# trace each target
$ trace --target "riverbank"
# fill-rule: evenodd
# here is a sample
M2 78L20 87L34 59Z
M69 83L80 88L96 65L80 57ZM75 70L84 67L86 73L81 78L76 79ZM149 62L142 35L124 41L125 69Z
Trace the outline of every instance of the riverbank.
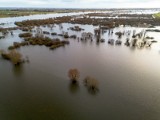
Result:
M50 13L54 14L52 13L58 13L53 11L46 12L48 11L34 11L30 10L32 11L28 10L26 11L14 10L0 10L0 18L14 17L25 16L35 15L40 14L52 14Z
M0 18L16 17L25 16L36 15L40 14L38 15L47 14L62 13L71 13L75 12L73 13L82 12L94 11L96 10L85 9L81 10L77 9L0 9ZM100 11L99 9L98 11Z

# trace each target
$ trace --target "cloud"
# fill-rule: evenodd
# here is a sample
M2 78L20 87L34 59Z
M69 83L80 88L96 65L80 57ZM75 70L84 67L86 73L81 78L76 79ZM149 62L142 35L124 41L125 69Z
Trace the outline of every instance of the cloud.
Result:
M150 8L159 7L160 3L160 0L0 0L0 7L36 7L53 8L117 8L115 7L122 8L132 8L136 7L140 8Z

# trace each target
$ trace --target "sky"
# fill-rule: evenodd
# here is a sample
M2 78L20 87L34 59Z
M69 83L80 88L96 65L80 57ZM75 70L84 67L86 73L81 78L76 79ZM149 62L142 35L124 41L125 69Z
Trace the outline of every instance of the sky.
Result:
M47 8L160 8L160 0L0 0L0 7L30 7Z

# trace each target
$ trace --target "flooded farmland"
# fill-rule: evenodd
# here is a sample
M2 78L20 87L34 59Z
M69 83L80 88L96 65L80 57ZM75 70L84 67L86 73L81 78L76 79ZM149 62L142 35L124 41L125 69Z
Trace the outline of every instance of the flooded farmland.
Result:
M59 41L68 41L70 43L52 50L46 44L40 45L37 43L33 43L33 38L22 38L18 35L25 32L21 27L15 25L14 22L22 22L21 25L25 24L27 19L21 19L17 18L9 18L0 19L2 23L7 19L7 20L11 19L11 23L1 26L5 28L13 27L19 27L13 30L9 31L5 37L0 40L0 49L5 51L16 42L19 43L27 41L28 45L21 46L15 49L22 54L23 58L28 58L28 61L18 66L13 65L11 62L0 57L0 119L5 120L45 120L106 120L159 120L160 118L160 66L160 31L159 33L160 27L143 24L143 26L127 25L120 24L115 26L108 24L104 26L103 22L102 25L88 24L81 24L77 23L68 22L51 24L47 25L27 26L32 28L26 31L36 37L37 32L44 37L42 38L49 38L53 41L59 39ZM85 86L84 81L87 75L95 78L98 82L98 91L93 91ZM78 69L80 76L77 84L73 84L68 76L68 70L72 68ZM36 16L43 17L43 15L35 15L32 19L36 18ZM96 35L96 30L99 30L99 35ZM3 31L0 32L0 36L3 36ZM68 35L68 37L64 37L64 33ZM77 16L81 16L82 12ZM28 23L33 24L29 20ZM128 38L128 44L126 44Z

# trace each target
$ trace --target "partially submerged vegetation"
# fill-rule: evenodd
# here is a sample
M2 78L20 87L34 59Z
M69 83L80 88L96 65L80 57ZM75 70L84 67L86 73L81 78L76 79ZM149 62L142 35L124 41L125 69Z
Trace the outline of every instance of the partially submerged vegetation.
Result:
M160 12L158 13L157 13L153 15L156 19L160 19Z
M19 52L15 50L12 50L8 52L2 51L1 50L1 55L4 59L9 60L15 65L18 65L22 63L23 61L22 56Z
M98 80L97 80L94 78L88 76L84 79L84 83L86 87L90 90L94 92L98 91L98 84L99 86Z
M130 30L118 31L114 32L112 27L108 25L105 26L99 25L98 28L94 29L94 34L90 32L82 32L81 37L77 37L77 35L71 35L69 36L68 32L63 31L63 26L61 23L61 22L67 20L62 17L59 18L62 20L59 24L58 24L61 30L62 28L62 33L59 33L59 34L55 32L52 33L47 31L43 31L40 26L34 27L29 26L27 27L20 27L27 30L28 27L32 32L36 32L35 33L34 37L31 32L28 32L19 34L19 38L20 37L24 38L25 41L18 43L14 42L14 44L13 45L8 47L9 50L11 50L19 48L22 46L31 45L46 45L44 46L51 48L49 49L54 49L65 45L70 43L69 42L68 39L70 38L79 40L83 41L87 41L89 40L92 42L94 39L95 38L98 44L99 42L103 43L106 41L104 37L103 39L102 36L105 32L108 32L108 35L111 36L115 34L117 36L117 40L115 39L108 39L108 44L114 45L122 45L122 37L126 36L126 42L124 43L126 46L142 48L147 47L151 47L152 43L156 43L158 41L154 40L154 38L149 36L145 36L147 32L159 32L159 29L144 29L140 32L138 33L137 34L135 30L131 31ZM61 40L57 38L52 39L48 37L43 36L46 35L59 36L64 38L68 40ZM84 30L83 29L76 25L77 26L69 27L78 32L82 30ZM7 33L9 32L4 30L4 34L9 34ZM29 23L33 24L36 22L30 21ZM47 19L51 22L52 22L52 19ZM68 20L69 19L71 18L67 16ZM33 30L33 28L36 28L36 30ZM27 22L24 21L25 25ZM42 22L43 24L43 19L40 23ZM131 36L132 36L132 38L128 37ZM47 25L50 26L50 24Z
M83 17L75 16L67 16L52 18L47 19L31 20L27 20L20 22L16 22L15 24L20 27L33 26L37 26L53 24L69 23L76 24L81 24L96 25L94 26L100 25L105 27L106 28L112 28L116 27L120 25L127 25L141 27L149 27L156 26L160 25L160 23L159 19L155 19L149 15L142 15L136 14L132 15L129 16L135 16L137 16L130 19L128 18L123 17L125 18L118 17L120 18L112 18L114 17L108 18L110 17L102 18L96 18L86 17L89 15L83 15ZM71 27L70 29L75 31L79 31L83 30L76 26L77 27ZM146 17L145 19L140 19L140 15L142 18L145 17ZM130 15L125 14L127 16L128 16Z
M68 40L71 38L74 39L80 40L83 42L89 41L91 42L95 40L98 43L103 43L107 40L109 45L115 45L119 46L123 44L128 47L134 48L138 48L151 47L152 44L158 42L151 36L147 36L146 33L149 32L160 32L160 30L158 29L146 29L141 31L137 33L137 31L133 30L132 32L131 30L117 31L115 32L113 28L117 27L121 26L120 25L125 27L127 25L141 27L146 27L144 28L152 27L155 25L160 25L160 23L158 19L154 19L153 20L152 15L145 15L131 14L133 15L125 14L120 14L118 17L120 18L114 18L114 16L102 13L94 13L90 14L84 15L82 17L76 16L66 16L54 18L45 19L41 20L27 20L14 23L19 27L11 28L0 28L0 32L2 32L3 36L0 36L0 39L2 39L9 34L13 35L13 34L12 30L16 30L19 29L26 33L20 33L18 36L24 40L21 42L14 42L13 45L8 47L10 51L8 52L0 51L1 56L5 59L10 61L15 65L19 65L19 64L24 62L23 58L22 60L22 55L17 51L15 50L23 46L34 45L43 45L47 47L52 50L66 45L70 43ZM93 92L97 92L99 88L99 81L92 77L86 77L83 82L84 82L88 90ZM78 83L78 81L80 77L80 72L76 69L70 69L68 72L68 76L73 84ZM81 33L79 34L69 35L68 32L64 31L63 27L65 28L62 23L71 23L73 27L68 27L67 31L68 30L77 31L74 33ZM83 32L81 31L85 30L82 25L82 29L80 25L84 24L91 25L98 27L91 32ZM52 28L58 25L59 25L60 33L56 33L56 31ZM103 35L103 34L107 32L108 32L108 36L110 36L108 40L105 39ZM121 17L130 17L133 19L123 18ZM125 37L125 43L123 43L123 37ZM113 35L117 36L115 37L117 38L113 39ZM45 29L48 28L52 31L46 31L49 29ZM59 38L66 39L64 40L60 40ZM81 24L78 26L79 25L74 25L72 24ZM96 17L102 17L97 19ZM56 39L55 36L59 36ZM140 19L140 18L144 18L145 19ZM40 28L44 28L43 30ZM46 37L46 36L50 36L50 37ZM81 35L81 37L78 36Z
M72 82L73 83L77 83L80 76L80 74L78 70L79 69L70 69L68 72L68 76Z
M25 32L32 32L32 28L34 27L22 27L19 29Z
M22 43L14 42L13 46L9 46L8 49L12 50L10 49L16 49L22 47L20 46L35 45L46 45L44 46L51 48L49 49L54 49L65 45L70 43L68 42L70 41L64 41L66 40L61 41L58 39L52 39L48 37L28 37L30 38L25 38L25 41L21 42Z
M149 32L155 31L158 32L158 30L157 29L153 30L155 29L149 29L145 30L140 31L142 32L136 33L136 32L134 29L132 33L132 38L131 38L127 37L130 36L131 35L131 31L126 31L120 32L120 31L115 33L116 36L117 34L118 40L110 39L108 40L108 44L112 45L116 44L114 45L121 45L122 43L121 39L124 35L125 36L128 38L126 38L126 42L123 44L126 45L128 47L133 47L131 48L136 47L141 48L148 47L146 48L151 47L152 44L157 42L158 41L154 40L154 37L146 36L146 33ZM115 32L112 32L114 31L110 32L107 34L111 35Z
M0 27L0 32L4 32L8 31L15 30L19 29L19 27L14 27L4 28Z
M84 84L87 88L89 92L94 93L94 94L98 92L99 88L99 84L98 80L95 79L95 78L87 76L84 80L84 82L83 80ZM70 69L68 72L68 76L70 79L72 83L73 84L77 84L80 76L80 71L79 73L78 69L74 68L75 69Z
M15 22L16 25L20 27L25 27L36 26L40 26L52 24L57 24L66 23L70 21L72 17L70 16L65 16L61 17L51 18L45 19L31 20L27 20L20 22Z
M22 33L18 35L20 36L19 37L23 38L28 37L32 37L32 34L30 33Z
M13 45L8 47L9 50L13 50L21 47L21 46L25 46L29 45L29 42L25 41L21 42L20 43L18 42L14 42Z
M158 29L148 29L145 31L152 32L160 32L160 30Z
M85 29L78 27L80 26L73 26L75 27L70 27L70 30L77 31L81 31Z

